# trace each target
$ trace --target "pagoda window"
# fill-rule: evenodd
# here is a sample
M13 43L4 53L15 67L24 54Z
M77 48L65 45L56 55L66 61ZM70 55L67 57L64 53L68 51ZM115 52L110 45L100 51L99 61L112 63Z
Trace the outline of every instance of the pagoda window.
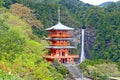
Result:
M64 56L64 52L62 52L62 56Z
M62 35L62 31L60 31L59 34Z

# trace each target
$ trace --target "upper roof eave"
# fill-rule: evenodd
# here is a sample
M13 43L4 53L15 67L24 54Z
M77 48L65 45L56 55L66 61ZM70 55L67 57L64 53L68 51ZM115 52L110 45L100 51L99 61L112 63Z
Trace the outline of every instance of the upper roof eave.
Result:
M49 28L44 29L49 31L50 30L74 30L74 28L71 28L64 25L59 22L57 22L59 23Z

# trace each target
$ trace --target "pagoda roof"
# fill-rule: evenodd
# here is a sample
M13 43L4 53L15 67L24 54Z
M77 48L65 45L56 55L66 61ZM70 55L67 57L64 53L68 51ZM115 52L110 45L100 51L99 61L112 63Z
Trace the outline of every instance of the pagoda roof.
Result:
M51 48L58 49L70 48L76 48L73 46L47 46L47 48Z
M74 38L45 38L48 40L72 40Z
M57 24L49 28L45 29L46 30L74 30L74 28L71 28L66 26L59 22Z

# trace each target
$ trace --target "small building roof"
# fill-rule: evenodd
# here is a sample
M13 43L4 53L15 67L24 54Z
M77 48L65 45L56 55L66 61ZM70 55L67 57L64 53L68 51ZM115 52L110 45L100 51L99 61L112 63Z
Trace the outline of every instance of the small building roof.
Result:
M59 22L57 22L59 23L49 28L45 29L46 30L74 30L74 28L71 28L64 25Z

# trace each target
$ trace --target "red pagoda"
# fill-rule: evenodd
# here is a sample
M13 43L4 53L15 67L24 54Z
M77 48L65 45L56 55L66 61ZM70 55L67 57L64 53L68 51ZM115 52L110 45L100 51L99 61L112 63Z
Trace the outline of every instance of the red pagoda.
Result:
M50 41L50 45L47 47L50 51L50 54L45 56L46 60L50 62L53 62L54 60L58 60L59 63L69 63L67 64L71 63L74 63L74 59L77 58L79 58L79 55L74 55L69 53L71 48L75 48L74 46L70 46L70 40L72 40L72 36L71 31L75 30L73 29L75 28L71 28L64 25L59 22L57 22L59 23L54 26L46 29L45 30L49 32L48 37L49 38L45 38Z

